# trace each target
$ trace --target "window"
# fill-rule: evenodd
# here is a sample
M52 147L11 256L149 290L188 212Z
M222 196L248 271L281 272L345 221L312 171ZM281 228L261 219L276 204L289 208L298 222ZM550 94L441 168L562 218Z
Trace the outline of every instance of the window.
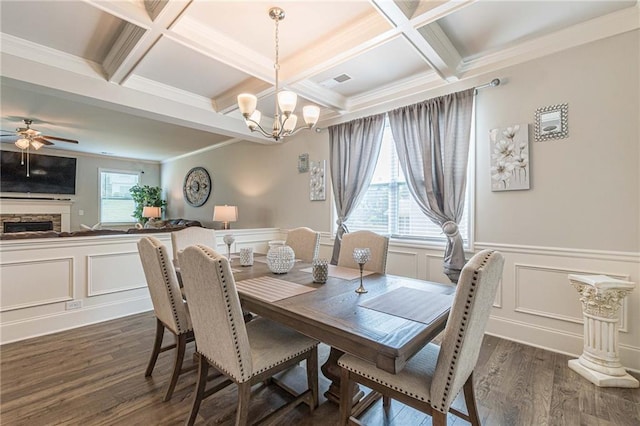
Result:
M135 172L111 170L100 169L100 223L130 223L135 221L132 215L135 208L135 204L129 191L130 188L138 184L139 180L139 173Z
M367 230L397 238L443 241L445 237L440 227L424 215L409 192L403 172L399 165L391 130L387 121L385 125L381 149L372 180L369 187L358 205L346 223L349 231L362 230ZM465 209L459 227L460 234L467 245L469 241L469 217L468 212L470 203L469 190L471 181L468 177Z

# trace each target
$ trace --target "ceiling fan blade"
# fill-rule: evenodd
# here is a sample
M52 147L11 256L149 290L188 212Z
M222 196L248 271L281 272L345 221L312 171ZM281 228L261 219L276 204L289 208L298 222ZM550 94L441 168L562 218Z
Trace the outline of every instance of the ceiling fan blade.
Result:
M15 133L6 133L8 134L4 134L0 135L0 137L17 137Z
M55 140L72 143L78 144L79 143L77 140L73 140L64 138L57 137L46 135L41 135L40 138L45 138Z
M54 145L54 143L47 140L42 137L37 137L33 139L37 141L38 141L44 144L45 145Z

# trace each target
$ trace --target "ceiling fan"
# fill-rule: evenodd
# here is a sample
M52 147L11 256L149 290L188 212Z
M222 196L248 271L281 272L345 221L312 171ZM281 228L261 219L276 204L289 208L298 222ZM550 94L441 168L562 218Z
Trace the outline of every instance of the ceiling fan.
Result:
M21 151L21 165L25 165L25 150L26 152L26 176L30 177L30 158L29 160L30 149L38 150L46 145L50 146L55 144L48 139L59 141L78 144L77 140L69 139L46 135L43 135L40 131L31 128L32 120L30 119L22 119L26 127L21 127L16 129L15 133L7 132L4 134L0 134L0 138L10 137L18 139L14 141L12 141Z
M30 119L23 119L24 123L26 127L21 127L16 129L15 134L11 133L1 134L0 138L11 137L19 137L15 142L15 145L22 150L32 148L36 150L40 149L43 145L55 145L50 140L60 141L65 142L78 144L78 140L75 140L47 135L43 135L40 131L31 128L32 120Z

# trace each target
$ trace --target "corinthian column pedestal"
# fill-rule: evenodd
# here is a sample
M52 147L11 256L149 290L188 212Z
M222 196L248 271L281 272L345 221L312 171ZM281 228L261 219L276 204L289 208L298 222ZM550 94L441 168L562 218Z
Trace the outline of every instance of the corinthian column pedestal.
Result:
M618 329L619 323L618 312L623 299L635 288L635 283L616 279L603 275L569 275L570 282L578 291L583 310L584 328L584 344L582 356L568 362L570 368L596 385L602 387L638 388L640 382L626 372L620 361L618 351Z

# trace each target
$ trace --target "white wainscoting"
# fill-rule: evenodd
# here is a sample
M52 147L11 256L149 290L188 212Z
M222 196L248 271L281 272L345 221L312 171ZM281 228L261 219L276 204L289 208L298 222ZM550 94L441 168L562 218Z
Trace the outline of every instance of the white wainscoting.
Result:
M73 269L74 257L59 257L57 258L46 258L2 263L0 294L0 312L33 307L52 303L63 302L74 299Z
M583 343L582 311L577 292L568 280L568 274L601 274L640 283L640 253L633 253L495 244L475 243L475 250L497 249L506 257L503 278L499 285L486 333L560 353L578 356L582 353ZM442 260L443 248L400 242L391 240L387 268L389 273L444 283L450 283L442 271ZM625 299L621 311L620 356L624 367L640 372L640 285ZM333 245L333 235L322 234L320 255L330 259Z
M137 243L140 238L150 234L133 234L20 240L6 240L0 242L0 276L2 280L0 288L0 344L12 342L104 321L153 309L137 250ZM217 250L223 253L227 250L222 240L224 234L231 233L236 237L233 252L242 247L253 247L256 252L266 253L269 240L281 239L283 234L278 228L216 231ZM172 254L170 233L151 234L160 240ZM66 310L66 301L81 301L82 308Z

